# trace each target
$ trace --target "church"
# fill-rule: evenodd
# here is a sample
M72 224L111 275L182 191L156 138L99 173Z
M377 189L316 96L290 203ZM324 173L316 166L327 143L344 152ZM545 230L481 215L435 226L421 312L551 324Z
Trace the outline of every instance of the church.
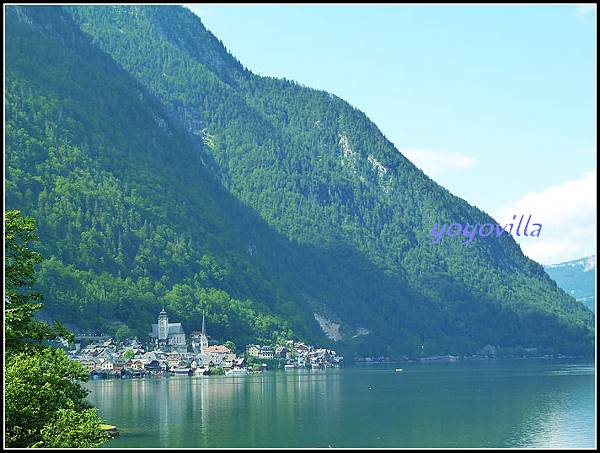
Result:
M205 352L208 347L208 340L205 329L205 317L203 312L202 321L202 328L201 332L192 332L192 346L193 352L197 352L201 353Z
M158 324L152 324L152 330L149 335L153 339L155 346L163 350L170 350L178 352L187 352L186 336L181 323L169 323L168 317L164 307L158 315Z

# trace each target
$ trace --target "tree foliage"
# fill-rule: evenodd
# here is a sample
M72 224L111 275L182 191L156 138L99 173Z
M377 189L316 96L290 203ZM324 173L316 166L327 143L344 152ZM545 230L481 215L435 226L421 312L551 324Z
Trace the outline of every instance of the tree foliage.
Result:
M29 291L35 280L34 264L41 262L41 255L32 249L32 243L37 239L33 220L22 216L19 211L6 211L5 216L6 307L5 312L6 351L5 362L5 425L6 445L10 447L83 447L98 446L106 440L106 435L99 427L101 420L96 417L95 412L85 400L87 393L80 383L88 378L88 372L78 363L68 358L63 350L50 347L47 342L60 335L64 337L68 332L60 325L50 326L35 319L35 312L41 308L41 304L35 302L42 296Z
M95 410L84 401L88 391L81 387L81 382L87 379L88 373L79 363L69 359L61 349L46 348L41 350L11 354L6 360L5 389L6 442L8 447L97 447L107 440L107 436L100 426L102 422L95 414Z
M44 306L40 303L42 296L39 292L32 291L32 287L35 282L35 271L34 266L42 261L40 253L31 249L31 243L37 240L34 221L30 218L23 217L19 211L6 211L4 220L5 236L5 347L8 354L27 348L32 348L41 345L44 340L52 340L61 335L68 338L69 334L58 322L50 326L35 319L35 312Z

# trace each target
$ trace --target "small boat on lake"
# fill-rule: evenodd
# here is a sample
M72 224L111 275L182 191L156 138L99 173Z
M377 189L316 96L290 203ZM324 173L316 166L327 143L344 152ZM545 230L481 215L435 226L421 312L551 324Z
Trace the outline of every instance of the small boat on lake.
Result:
M401 368L396 368L395 371L397 372L401 372L404 370Z

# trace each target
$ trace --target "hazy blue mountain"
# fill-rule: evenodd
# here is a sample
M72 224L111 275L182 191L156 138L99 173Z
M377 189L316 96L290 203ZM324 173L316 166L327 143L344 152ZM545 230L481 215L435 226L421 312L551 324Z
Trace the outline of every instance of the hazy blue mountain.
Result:
M595 288L596 258L594 254L592 256L566 262L545 266L546 271L557 283L560 287L573 297L582 302L593 311L595 311Z
M458 237L431 244L433 223L494 223L490 216L435 183L403 156L364 114L334 95L285 80L257 76L241 65L187 8L167 6L87 6L83 7L8 7L6 21L6 203L37 219L47 259L40 271L40 287L47 295L46 313L53 317L110 331L126 327L143 338L162 305L189 330L198 329L201 312L206 308L215 338L232 339L241 346L255 338L266 341L288 336L313 340L353 353L403 355L472 352L485 345L536 347L555 352L593 353L594 314L559 289L538 264L526 258L511 236L478 238L466 247Z

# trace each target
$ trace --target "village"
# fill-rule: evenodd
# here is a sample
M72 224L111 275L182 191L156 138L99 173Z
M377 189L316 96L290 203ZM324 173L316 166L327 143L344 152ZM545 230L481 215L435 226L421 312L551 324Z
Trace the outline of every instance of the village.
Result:
M223 344L209 345L204 315L201 330L191 334L188 340L181 323L170 323L164 307L158 316L157 324L152 324L149 336L150 340L144 345L136 339L126 339L119 341L111 337L99 335L78 335L74 344L64 344L69 355L89 370L91 379L110 378L131 378L158 375L163 376L176 375L199 376L221 374L228 376L242 376L261 372L268 369L321 369L340 366L343 360L334 350L317 347L289 339L280 344L270 345L248 344L242 353L237 353L233 342Z

